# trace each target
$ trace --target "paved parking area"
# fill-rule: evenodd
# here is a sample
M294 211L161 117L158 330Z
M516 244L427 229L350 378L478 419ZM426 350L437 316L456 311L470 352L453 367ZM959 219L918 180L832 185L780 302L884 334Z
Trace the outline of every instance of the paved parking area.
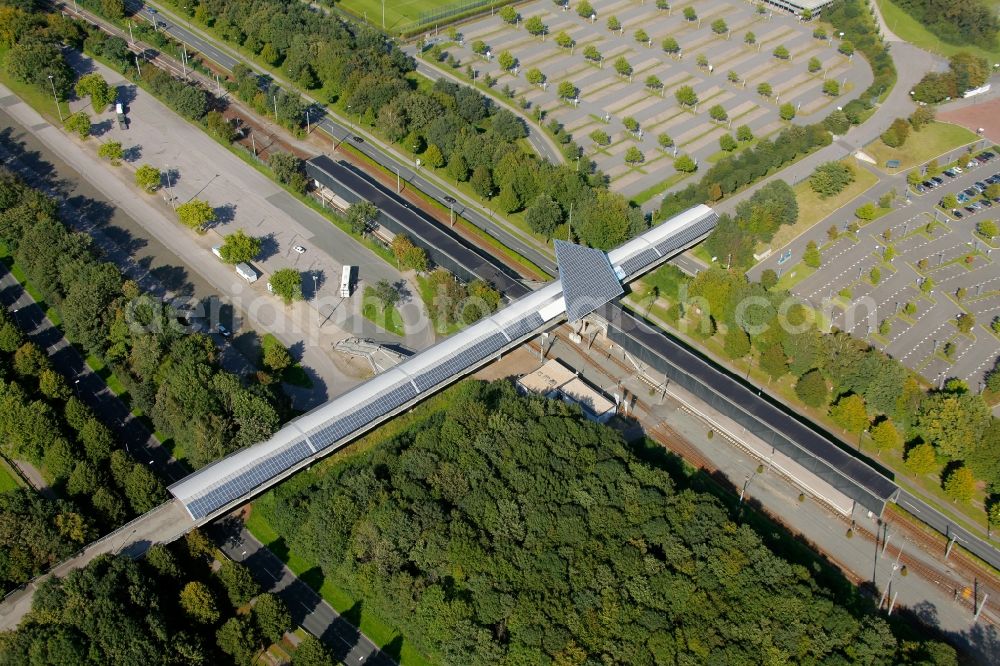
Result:
M657 10L654 1L642 3L626 0L599 4L594 22L577 15L574 6L565 11L546 0L516 6L523 20L518 27L507 24L496 14L461 26L463 45L444 41L445 51L479 72L498 78L497 91L505 86L561 122L612 181L614 188L631 197L672 177L674 149L661 149L656 138L663 132L672 137L679 153L686 153L704 163L720 152L718 138L741 124L748 124L757 136L766 136L783 128L777 107L791 101L798 109L797 122L815 122L865 89L873 79L869 68L861 56L850 59L837 52L838 40L820 40L811 36L817 22L805 23L779 11L757 14L753 5L709 0L672 4L670 11ZM697 109L684 109L675 101L674 92L685 84L693 87L700 99ZM556 93L560 82L571 81L580 91L577 105L561 100ZM524 19L539 16L548 29L545 38L531 36L524 28ZM517 74L502 71L496 57L506 49L519 61ZM833 79L850 90L835 99L821 92L824 79ZM623 157L630 146L637 146L646 157L643 165L627 166ZM524 73L538 67L547 78L545 88L529 84ZM730 122L713 122L706 111L717 103L726 109ZM660 45L667 36L675 37L682 51L677 57L664 52ZM614 60L624 56L633 69L631 78L616 74ZM612 143L602 148L588 136L597 129L609 133ZM575 41L575 47L562 49L553 38L563 30ZM472 53L471 45L479 39L490 48L490 59ZM602 63L590 61L582 54L587 46L594 46L604 58ZM766 99L755 93L758 84L770 83L775 95ZM817 75L807 72L807 62L815 56L824 67ZM781 44L792 54L786 61L776 59L771 52ZM660 91L648 89L644 81L653 74L664 84ZM640 132L631 132L622 124L625 116L637 119ZM730 32L715 35L710 25L721 18ZM610 32L606 23L612 15L621 22L621 32ZM682 13L686 7L694 8L699 19L688 22ZM634 33L641 29L648 33L649 44L637 42ZM747 31L756 34L754 46L743 43ZM710 67L699 67L696 60L704 55ZM740 81L731 83L726 76L732 70Z
M979 389L985 372L991 369L1000 351L1000 341L989 325L1000 313L1000 241L994 241L996 250L975 234L977 222L1000 219L1000 203L957 219L934 209L944 194L957 193L1000 171L1000 158L968 169L954 179L942 175L943 185L922 195L911 194L911 202L861 228L856 241L845 234L822 248L823 263L820 269L793 287L793 293L830 313L832 324L880 347L935 385L952 376L967 381L973 390ZM960 332L954 322L962 312L974 316L976 324L968 335ZM897 255L890 263L883 260L882 253L887 243L892 245ZM855 207L845 207L844 220L826 220L823 229L832 221L842 226ZM878 266L882 278L874 285L869 278L870 271ZM932 280L933 288L926 294L919 286L924 279ZM844 288L850 290L850 300L839 295ZM878 331L884 321L889 321L888 331ZM907 303L912 303L916 310L906 313ZM964 291L962 300L957 297L960 289ZM889 229L889 241L883 234Z

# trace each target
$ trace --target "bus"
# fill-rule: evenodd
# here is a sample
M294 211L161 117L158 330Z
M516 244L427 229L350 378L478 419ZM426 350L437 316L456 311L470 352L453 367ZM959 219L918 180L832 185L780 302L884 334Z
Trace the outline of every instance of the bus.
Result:
M346 264L343 268L340 292L340 296L343 298L347 298L351 296L351 280L353 267Z

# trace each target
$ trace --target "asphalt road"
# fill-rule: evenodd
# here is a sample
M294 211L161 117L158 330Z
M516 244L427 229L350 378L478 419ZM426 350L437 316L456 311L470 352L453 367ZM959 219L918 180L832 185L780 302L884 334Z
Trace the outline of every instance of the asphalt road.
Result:
M383 652L353 625L339 614L310 587L285 566L272 551L265 547L247 531L240 520L226 519L210 525L209 535L228 557L247 566L264 591L273 593L284 601L290 612L294 624L302 627L325 643L339 662L348 666L356 664L374 664L380 666L392 666L396 663L390 656Z

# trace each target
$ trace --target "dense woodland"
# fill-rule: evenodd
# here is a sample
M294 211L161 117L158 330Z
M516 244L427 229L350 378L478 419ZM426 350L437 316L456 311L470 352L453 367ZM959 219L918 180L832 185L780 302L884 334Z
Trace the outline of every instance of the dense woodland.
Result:
M806 662L887 664L956 662L950 646L903 637L844 586L842 598L816 582L815 572L775 555L749 526L735 523L718 501L631 452L615 430L586 421L577 409L558 401L517 396L512 384L465 382L452 390L445 408L326 475L315 486L296 489L290 483L276 489L268 518L294 552L302 554L428 654L432 662L446 664L696 663L729 664Z
M894 2L945 42L962 46L971 44L988 50L995 49L1000 26L995 7L982 0L894 0Z
M211 543L197 531L168 547L154 546L142 560L104 555L61 578L51 578L35 592L32 609L15 632L0 633L0 665L121 666L181 664L192 666L215 664L250 665L261 649L280 640L293 624L285 603L272 594L263 594L247 568L222 557L213 568L217 555ZM292 666L333 666L334 660L315 638L308 638L293 655Z

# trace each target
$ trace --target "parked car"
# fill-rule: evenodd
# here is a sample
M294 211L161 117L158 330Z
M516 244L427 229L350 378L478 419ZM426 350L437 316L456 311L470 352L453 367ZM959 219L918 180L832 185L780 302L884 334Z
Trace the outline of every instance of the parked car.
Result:
M922 184L917 184L914 188L918 193L923 194L927 192L927 188Z
M963 173L963 171L961 167L957 166L953 167L952 166L952 170L956 173L959 174Z
M980 200L979 203L984 206L988 208L991 208L993 204L992 203L989 199L983 198L985 199Z
M929 179L938 185L943 185L944 181L943 179L937 176L935 176Z
M971 205L970 206L966 206L965 209L970 215L975 213L976 211L976 209L972 208Z
M950 178L954 178L957 177L957 173L950 169L946 169L943 173Z
M218 333L227 338L231 336L231 333L224 325L220 324L217 327Z
M964 215L959 209L952 209L951 214L955 217L959 219L963 219Z
M959 203L963 203L963 204L969 200L969 197L963 192L962 192L958 194L956 198Z
M963 191L964 194L969 197L973 197L977 196L978 192L972 188L968 188L964 190Z
M979 164L976 160L971 160L966 164L966 168L967 168L971 169L976 167L980 165Z
M930 180L926 180L921 183L921 185L930 190L930 189L934 189L938 186Z
M982 205L978 202L973 201L968 206L975 210L979 211L982 207Z

